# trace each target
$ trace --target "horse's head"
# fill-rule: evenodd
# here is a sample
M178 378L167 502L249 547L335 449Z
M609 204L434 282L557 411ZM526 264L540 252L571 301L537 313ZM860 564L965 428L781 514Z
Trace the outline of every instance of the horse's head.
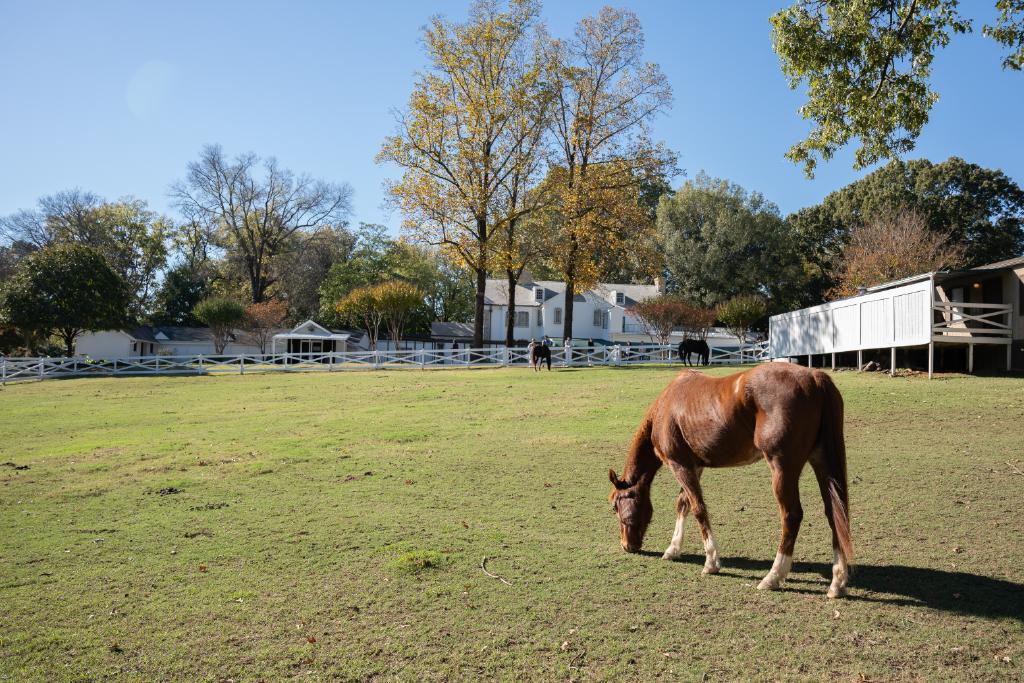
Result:
M620 543L624 550L631 553L638 552L642 546L643 539L653 515L653 509L650 499L649 493L638 486L619 479L614 470L609 469L609 478L613 486L609 499L612 504L613 512L617 515L620 526Z

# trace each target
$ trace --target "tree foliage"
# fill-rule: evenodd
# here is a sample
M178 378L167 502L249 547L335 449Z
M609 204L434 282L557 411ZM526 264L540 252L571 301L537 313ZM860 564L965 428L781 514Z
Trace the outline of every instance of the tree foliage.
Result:
M785 308L797 302L803 269L795 238L775 205L756 192L750 193L734 183L711 177L701 172L672 195L663 199L658 210L658 230L672 287L687 299L708 307L713 307L737 295L760 293L769 297L774 308Z
M877 215L870 221L853 229L843 250L835 288L830 292L833 297L851 296L857 293L859 289L923 273L958 267L963 261L963 247L951 242L949 238L930 229L923 215L911 212L888 212Z
M423 293L413 284L398 279L377 284L374 288L374 304L379 308L390 339L396 347L402 338L403 330L410 317L423 305Z
M242 154L232 159L227 158L219 145L209 145L203 149L199 159L189 164L186 178L172 187L172 195L178 208L188 217L198 240L204 233L236 263L246 278L252 303L266 299L268 288L277 280L271 268L274 257L288 252L295 247L297 233L308 232L343 222L351 210L351 188L347 185L332 184L303 175L298 176L280 167L274 158L262 159L262 175L260 169L261 159L252 153Z
M647 128L652 119L671 105L673 91L658 65L643 60L644 36L637 16L629 11L605 7L595 16L580 20L572 40L552 42L549 48L547 79L555 94L551 130L556 157L545 181L555 205L549 262L567 284L563 336L572 337L572 304L575 292L584 290L597 283L604 259L618 260L624 252L650 243L644 237L653 230L653 223L641 204L641 189L652 180L674 172L675 157L665 147L651 143Z
M125 281L130 291L129 314L134 320L145 316L150 308L159 273L167 263L166 242L172 227L168 219L148 209L145 201L128 197L115 202L106 202L94 194L76 189L61 192L40 198L36 210L24 210L0 219L0 234L16 244L31 245L36 248L57 244L79 244L96 249Z
M663 294L637 303L630 307L627 312L638 319L652 341L656 340L661 344L667 344L673 330L684 325L689 319L691 307L677 295Z
M939 95L930 85L931 67L936 52L947 46L953 35L972 31L972 21L960 13L959 0L800 0L771 17L774 47L791 88L806 87L807 101L799 111L815 125L807 138L792 146L786 156L812 176L819 158L827 161L853 138L861 143L855 154L855 168L864 168L882 159L895 158L911 150ZM996 26L984 26L984 32L1012 50L1003 63L1005 67L1019 69L1024 59L1024 4L1019 0L998 0L999 18Z
M125 323L129 297L127 285L96 249L77 244L57 244L41 248L21 261L13 275L4 286L0 308L0 322L19 331L32 351L51 334L57 334L63 341L66 355L73 356L75 339L83 331L115 328Z
M202 300L194 309L194 314L197 319L210 328L214 342L215 352L219 354L223 353L234 329L242 325L245 320L246 310L243 305L232 299L221 297L213 297Z
M181 265L166 272L160 287L155 296L154 309L150 319L155 326L198 326L201 322L194 316L194 310L198 303L209 296L209 288L206 280L194 270L185 265Z
M717 309L717 317L726 327L729 331L739 339L741 343L745 343L749 329L768 314L768 305L764 298L755 294L747 294L735 297L719 305Z
M484 282L491 267L493 234L512 208L507 192L514 176L528 173L522 164L532 156L524 153L536 136L538 102L543 101L540 63L527 43L539 13L539 4L533 0L512 0L504 12L494 0L479 0L471 6L468 20L461 24L434 17L424 31L423 42L430 65L415 84L406 109L398 118L398 131L385 140L377 160L395 163L402 169L401 179L388 185L389 193L404 215L404 226L415 238L432 245L441 245L477 274L474 343L483 342Z
M1009 52L1002 62L1003 67L1019 71L1024 69L1024 0L998 0L995 5L999 13L996 25L985 25L983 29L984 33L1005 47L1010 48Z
M274 299L262 302L249 304L245 307L244 320L244 325L257 341L261 354L266 353L266 346L275 329L279 328L288 313L288 308L281 302Z
M381 326L384 321L384 311L378 302L376 285L365 285L354 288L335 304L338 315L340 319L363 329L367 332L369 346L370 350L376 350Z
M954 156L938 164L925 160L893 161L859 180L826 196L821 205L805 208L786 219L801 242L801 249L812 271L807 291L812 293L814 302L836 285L835 275L840 267L839 258L854 227L869 223L879 216L893 213L912 212L923 217L929 229L952 244L963 248L963 265L969 267L997 261L1024 252L1024 191L1001 171L983 168Z

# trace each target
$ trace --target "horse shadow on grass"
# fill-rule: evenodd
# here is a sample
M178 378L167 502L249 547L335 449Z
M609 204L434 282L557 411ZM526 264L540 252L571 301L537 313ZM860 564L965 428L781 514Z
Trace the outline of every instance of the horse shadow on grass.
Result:
M899 606L918 606L956 614L993 618L1011 618L1024 623L1024 584L970 573L894 564L876 565L855 565L849 584L850 590L847 600ZM817 562L794 562L790 578L785 583L782 590L808 594L824 594L831 577L831 564ZM772 567L772 561L742 557L723 556L719 575L757 581ZM703 566L704 555L683 555L678 562ZM822 582L798 576L809 573L821 574ZM642 550L644 555L660 558L662 553Z

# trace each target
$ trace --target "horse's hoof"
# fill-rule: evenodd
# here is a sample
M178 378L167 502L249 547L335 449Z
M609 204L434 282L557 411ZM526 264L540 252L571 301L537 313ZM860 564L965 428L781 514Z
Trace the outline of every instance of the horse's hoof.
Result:
M846 597L848 594L848 589L845 586L841 587L830 587L827 593L827 597L833 599Z
M702 574L709 575L716 574L720 572L720 564L716 564L712 565L705 565L702 571Z
M780 582L776 579L772 577L765 577L759 584L757 587L758 590L780 590Z
M671 549L667 549L662 555L662 559L669 561L674 561L680 558L682 553L679 551L675 551Z

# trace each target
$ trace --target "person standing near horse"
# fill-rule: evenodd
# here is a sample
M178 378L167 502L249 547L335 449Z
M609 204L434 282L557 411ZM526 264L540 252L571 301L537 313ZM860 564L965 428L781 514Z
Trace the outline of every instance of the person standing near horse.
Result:
M791 364L767 364L726 377L710 377L688 369L675 378L649 408L634 438L621 478L609 469L613 489L609 497L620 526L620 545L628 552L639 552L653 512L650 497L651 482L662 465L667 465L680 483L675 532L662 558L673 561L681 556L684 522L691 511L698 522L706 557L703 573L717 574L721 566L700 484L704 468L746 465L763 458L769 466L773 490L780 508L781 539L773 565L757 588L778 590L790 572L796 539L803 517L798 487L801 471L809 461L816 476L827 520L831 528L834 560L828 597L845 596L853 552L850 530L846 457L843 430L843 400L834 383L824 372Z

